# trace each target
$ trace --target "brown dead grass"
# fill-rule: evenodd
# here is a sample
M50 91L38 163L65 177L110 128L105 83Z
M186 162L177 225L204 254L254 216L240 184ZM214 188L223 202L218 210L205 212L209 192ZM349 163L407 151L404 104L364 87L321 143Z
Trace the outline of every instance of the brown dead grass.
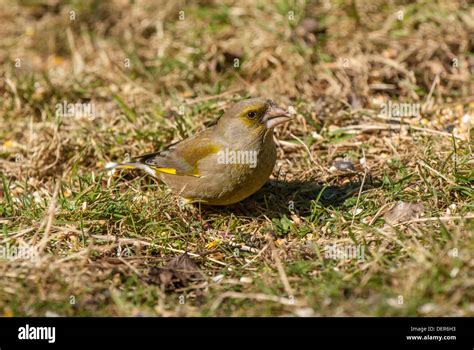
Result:
M41 251L38 261L0 260L0 307L5 315L241 315L473 315L472 221L472 150L470 128L473 111L473 10L463 1L409 3L384 1L319 3L283 1L274 6L265 1L196 2L114 1L100 3L44 1L39 4L1 3L0 64L1 133L0 168L4 186L0 186L2 243L29 246ZM279 160L269 186L240 205L229 208L179 208L176 196L151 179L124 173L122 177L107 177L103 172L104 163L157 149L210 125L230 104L246 96L264 96L296 109L296 122L277 131ZM207 278L171 290L150 279L150 272L187 250ZM399 201L424 204L424 218L434 218L386 228L383 217ZM367 243L366 261L329 261L322 256L324 247L334 243L351 245L354 240ZM419 103L423 111L417 118L387 120L379 115L381 103L385 101ZM97 115L92 118L55 118L55 105L63 101L95 104ZM341 157L356 164L353 172L337 171L332 164ZM404 296L405 304L397 304L398 295ZM403 21L397 19L399 9L404 11ZM70 11L76 11L76 20L70 21ZM179 11L185 11L185 20L179 20ZM297 210L288 209L291 201Z

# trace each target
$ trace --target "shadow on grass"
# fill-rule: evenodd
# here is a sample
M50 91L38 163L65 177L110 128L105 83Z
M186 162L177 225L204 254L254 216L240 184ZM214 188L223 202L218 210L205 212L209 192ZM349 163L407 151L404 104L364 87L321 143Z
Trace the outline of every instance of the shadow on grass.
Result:
M361 178L344 185L330 185L324 184L315 180L299 181L292 181L272 180L266 183L263 188L253 195L241 202L233 205L220 207L205 206L201 206L203 218L210 214L233 214L239 216L257 217L263 215L265 215L271 219L293 214L296 213L301 216L306 216L311 214L312 208L316 203L326 207L338 207L342 205L345 200L353 196L357 196L362 184ZM368 176L364 182L363 190L379 187L382 184Z

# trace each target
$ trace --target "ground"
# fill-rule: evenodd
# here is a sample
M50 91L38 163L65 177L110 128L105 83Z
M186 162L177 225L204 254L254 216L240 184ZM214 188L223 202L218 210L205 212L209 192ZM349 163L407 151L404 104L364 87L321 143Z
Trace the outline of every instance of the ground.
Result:
M174 316L463 316L474 315L473 163L471 142L474 105L473 9L464 1L288 1L40 1L1 1L0 52L0 228L0 310L4 316L126 316L151 315ZM276 130L278 162L265 188L240 203L228 207L182 206L178 197L158 181L140 172L105 172L105 164L160 149L212 125L232 103L254 95L269 98L295 115L293 122Z

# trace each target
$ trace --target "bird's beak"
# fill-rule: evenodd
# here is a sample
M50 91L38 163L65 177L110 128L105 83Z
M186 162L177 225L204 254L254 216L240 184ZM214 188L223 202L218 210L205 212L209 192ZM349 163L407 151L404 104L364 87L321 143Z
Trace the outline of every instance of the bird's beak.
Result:
M292 119L292 118L288 113L288 112L283 109L273 105L271 105L267 111L263 119L264 124L267 129L269 129L273 128L278 125L285 123Z

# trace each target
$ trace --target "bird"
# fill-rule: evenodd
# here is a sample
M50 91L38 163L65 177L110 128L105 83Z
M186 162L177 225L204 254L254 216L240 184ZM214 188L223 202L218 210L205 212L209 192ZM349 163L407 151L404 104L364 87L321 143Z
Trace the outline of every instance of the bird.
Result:
M161 180L184 200L184 204L197 203L214 206L230 205L241 201L258 191L265 183L271 174L276 162L276 145L274 139L274 128L293 119L287 111L279 107L271 100L258 97L241 100L225 111L216 124L190 137L172 144L160 151L136 157L125 163L108 163L105 169L141 169Z

